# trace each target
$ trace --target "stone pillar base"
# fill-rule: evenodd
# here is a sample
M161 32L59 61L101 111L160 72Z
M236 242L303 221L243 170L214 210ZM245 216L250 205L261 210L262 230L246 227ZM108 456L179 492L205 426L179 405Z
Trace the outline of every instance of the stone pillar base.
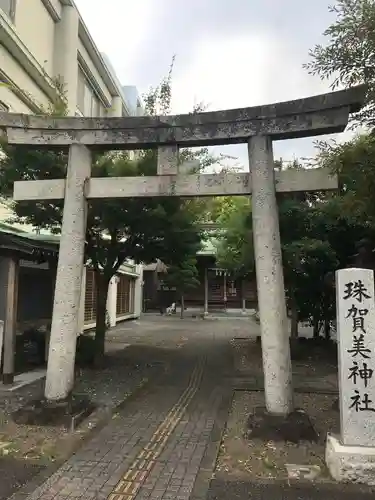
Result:
M327 466L332 476L336 481L350 483L359 483L371 486L375 486L375 447L349 446L342 445L337 437L328 434L327 439L325 457Z

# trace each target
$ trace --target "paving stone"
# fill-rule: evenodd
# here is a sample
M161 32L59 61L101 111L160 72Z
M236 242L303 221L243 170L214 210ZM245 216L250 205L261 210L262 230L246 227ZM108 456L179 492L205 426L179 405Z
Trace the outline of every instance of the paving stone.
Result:
M136 499L139 500L148 500L150 498L151 492L152 491L142 490L141 492L137 494Z
M169 484L166 491L172 493L177 494L181 486L181 483L177 484Z

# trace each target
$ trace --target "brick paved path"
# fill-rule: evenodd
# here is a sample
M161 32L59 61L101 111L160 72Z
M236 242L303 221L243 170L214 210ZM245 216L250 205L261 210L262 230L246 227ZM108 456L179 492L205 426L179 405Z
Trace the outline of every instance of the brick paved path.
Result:
M113 420L30 496L28 500L105 499L113 500L170 499L186 500L205 497L219 442L214 443L214 453L210 453L217 429L215 424L224 425L224 419L220 419L221 410L229 410L230 392L222 376L231 361L228 342L235 333L226 322L178 322L172 320L156 332L147 322L139 325L148 336L147 344L152 343L164 346L172 367L159 383L151 384L148 390L128 404ZM142 344L145 335L138 337L137 330L128 326L130 341ZM121 330L116 333L121 336Z

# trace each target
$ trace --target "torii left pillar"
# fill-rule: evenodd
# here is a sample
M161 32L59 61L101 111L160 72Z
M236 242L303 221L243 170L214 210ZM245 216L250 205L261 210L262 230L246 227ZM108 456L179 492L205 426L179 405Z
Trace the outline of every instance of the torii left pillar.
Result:
M87 215L87 203L85 195L85 184L90 177L92 159L90 150L85 145L71 144L69 151L68 169L66 178L63 216L55 291L51 332L45 390L45 397L50 402L62 402L68 399L73 388L74 380L74 368L77 336L79 325L82 279L84 264L85 242Z

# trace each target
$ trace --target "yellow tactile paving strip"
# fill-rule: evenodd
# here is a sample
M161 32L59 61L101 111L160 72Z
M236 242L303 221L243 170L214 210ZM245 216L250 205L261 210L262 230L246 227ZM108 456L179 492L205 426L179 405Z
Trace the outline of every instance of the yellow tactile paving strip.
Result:
M133 500L150 472L156 461L162 452L167 441L182 418L190 403L198 390L202 376L204 367L204 363L202 359L195 368L190 379L189 384L177 402L168 413L165 419L158 427L148 443L135 459L127 471L108 497L108 500Z

